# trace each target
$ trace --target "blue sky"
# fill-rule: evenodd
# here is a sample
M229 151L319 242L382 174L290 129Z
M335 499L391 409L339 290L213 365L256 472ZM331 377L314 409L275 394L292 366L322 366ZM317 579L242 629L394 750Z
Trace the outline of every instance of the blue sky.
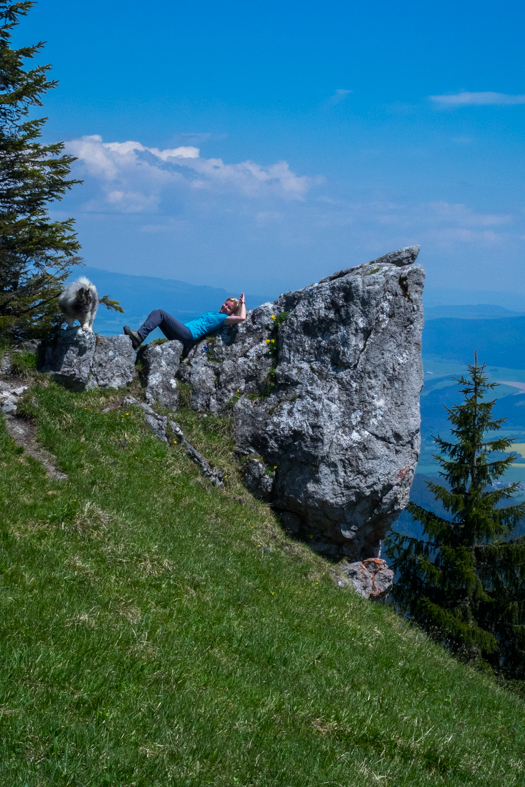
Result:
M173 278L193 283L271 294L304 285L343 267L357 264L404 245L418 243L428 274L428 291L436 296L452 288L471 300L472 291L495 290L494 302L506 303L506 293L524 297L525 206L523 129L525 114L525 82L523 50L524 5L517 2L311 2L208 2L177 3L160 0L150 6L138 2L41 0L17 30L16 44L47 40L41 62L51 62L59 87L45 98L46 138L64 140L79 159L74 172L85 180L58 207L55 216L74 215L86 264L114 271Z

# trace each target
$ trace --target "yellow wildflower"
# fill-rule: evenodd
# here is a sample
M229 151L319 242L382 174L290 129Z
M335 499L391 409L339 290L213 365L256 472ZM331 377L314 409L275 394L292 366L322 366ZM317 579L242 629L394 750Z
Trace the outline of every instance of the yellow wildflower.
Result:
M275 320L275 315L272 314L271 317L271 319Z
M270 343L270 339L266 339L266 343Z

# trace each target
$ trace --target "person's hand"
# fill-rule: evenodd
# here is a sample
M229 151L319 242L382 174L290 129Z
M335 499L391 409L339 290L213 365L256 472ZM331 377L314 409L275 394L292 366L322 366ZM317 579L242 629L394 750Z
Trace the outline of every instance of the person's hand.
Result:
M241 303L245 303L245 298L244 293L241 293L240 297L240 301Z

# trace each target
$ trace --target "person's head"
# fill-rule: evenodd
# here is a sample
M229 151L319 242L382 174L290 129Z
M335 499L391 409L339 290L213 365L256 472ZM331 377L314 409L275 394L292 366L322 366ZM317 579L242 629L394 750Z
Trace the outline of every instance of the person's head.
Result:
M239 315L241 307L241 304L239 299L235 297L230 297L225 300L221 307L220 313L225 313L229 316L234 315Z

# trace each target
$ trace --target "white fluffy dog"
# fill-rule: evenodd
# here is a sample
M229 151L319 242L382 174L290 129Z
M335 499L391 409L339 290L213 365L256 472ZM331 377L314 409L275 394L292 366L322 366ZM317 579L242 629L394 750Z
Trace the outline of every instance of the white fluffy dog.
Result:
M66 318L68 324L68 328L72 328L75 320L79 321L82 330L92 332L99 301L99 297L95 285L86 278L82 276L77 280L68 285L60 295L58 300L59 306Z

